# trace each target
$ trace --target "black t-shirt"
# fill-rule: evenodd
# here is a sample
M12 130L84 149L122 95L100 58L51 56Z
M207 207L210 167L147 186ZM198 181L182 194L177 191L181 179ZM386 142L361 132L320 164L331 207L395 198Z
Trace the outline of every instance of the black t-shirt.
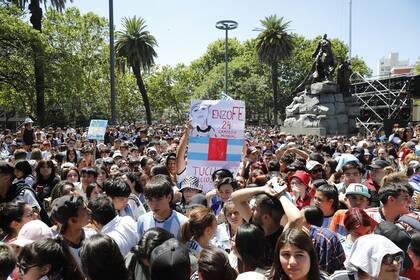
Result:
M284 228L280 224L280 227L276 231L271 234L267 236L265 236L265 242L264 246L265 250L264 249L265 255L265 259L264 263L268 266L271 266L274 260L275 255L274 257L275 246L279 237L282 233ZM251 217L248 223L253 223L253 217Z
M265 237L266 239L265 249L266 255L266 263L268 264L272 264L275 258L274 253L277 241L280 235L282 234L283 230L283 226L280 226L278 230L271 234Z

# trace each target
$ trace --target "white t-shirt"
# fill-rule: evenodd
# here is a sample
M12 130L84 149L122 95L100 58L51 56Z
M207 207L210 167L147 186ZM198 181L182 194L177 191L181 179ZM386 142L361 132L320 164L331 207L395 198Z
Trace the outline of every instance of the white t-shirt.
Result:
M130 252L131 248L135 246L138 242L139 238L137 231L137 225L135 221L129 216L121 217L117 215L115 218L108 223L102 228L101 233L110 236L117 244L120 250L122 255L125 256Z

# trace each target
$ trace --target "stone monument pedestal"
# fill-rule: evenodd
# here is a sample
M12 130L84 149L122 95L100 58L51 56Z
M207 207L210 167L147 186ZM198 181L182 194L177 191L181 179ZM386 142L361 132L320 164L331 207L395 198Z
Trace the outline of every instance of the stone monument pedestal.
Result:
M356 132L356 123L355 119L358 115L360 111L360 106L355 98L351 96L345 96L341 93L337 92L337 86L335 82L326 81L311 84L310 90L306 90L297 94L292 103L286 107L286 118L282 127L282 131L296 135L316 135L320 136L335 135L344 135Z

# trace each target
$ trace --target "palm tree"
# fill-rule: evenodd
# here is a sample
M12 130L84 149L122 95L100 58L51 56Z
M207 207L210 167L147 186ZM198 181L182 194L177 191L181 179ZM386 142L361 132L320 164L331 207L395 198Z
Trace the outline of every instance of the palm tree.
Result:
M45 65L44 54L44 50L40 43L33 41L32 47L34 54L34 70L35 80L36 102L36 113L38 121L41 126L45 125L45 80L44 76ZM42 24L43 12L40 4L43 3L46 9L48 0L11 0L12 3L20 8L20 9L25 10L27 6L31 14L30 21L34 29L42 33ZM65 9L66 0L49 0L51 6L58 11L61 12ZM73 0L69 1L73 3Z
M117 55L124 58L127 65L131 67L136 78L138 88L142 96L143 101L146 113L146 119L148 124L151 125L152 118L148 96L142 77L141 70L148 71L154 64L154 59L158 56L154 48L157 46L157 42L154 36L149 33L146 29L147 26L144 19L135 17L131 18L123 18L123 25L124 31L116 31L116 47Z
M268 64L271 68L271 76L273 91L274 115L276 126L278 123L278 66L279 62L288 58L289 58L294 47L292 37L288 32L288 27L290 22L285 22L283 17L278 18L277 15L272 15L260 21L263 27L254 30L261 31L257 38L257 42L256 46L259 59L262 63Z

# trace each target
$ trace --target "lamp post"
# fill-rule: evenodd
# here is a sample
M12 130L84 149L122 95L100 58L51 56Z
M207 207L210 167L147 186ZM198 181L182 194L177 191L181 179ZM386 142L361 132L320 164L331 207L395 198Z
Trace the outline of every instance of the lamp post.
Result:
M115 125L116 123L116 104L115 83L115 67L114 34L113 12L113 0L109 0L109 28L110 36L109 34L110 40L110 74L111 96L111 125Z
M227 93L228 81L228 60L227 56L228 48L228 31L231 30L236 29L238 25L239 24L235 21L231 20L221 20L216 23L216 28L223 30L225 30L225 94L229 94Z

